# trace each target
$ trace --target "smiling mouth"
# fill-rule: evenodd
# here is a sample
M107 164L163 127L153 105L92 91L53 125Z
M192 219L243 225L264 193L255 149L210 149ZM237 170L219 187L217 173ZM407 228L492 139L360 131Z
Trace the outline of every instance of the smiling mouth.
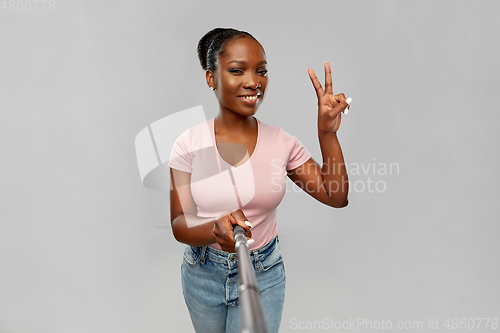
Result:
M249 101L254 101L260 97L262 95L259 93L255 95L242 95L237 97L242 98Z
M258 97L258 95L254 95L256 96L239 96L240 98L244 98L244 99L252 101L257 99Z

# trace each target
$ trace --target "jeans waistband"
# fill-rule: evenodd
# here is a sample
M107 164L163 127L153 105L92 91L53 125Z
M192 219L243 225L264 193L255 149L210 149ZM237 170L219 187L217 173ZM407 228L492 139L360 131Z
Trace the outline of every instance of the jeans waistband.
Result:
M199 253L202 265L206 260L211 260L226 265L230 267L236 262L237 258L237 253L232 253L216 249L207 245L202 247L192 247L193 252ZM255 250L250 251L250 257L253 263L263 260L270 254L272 253L279 242L278 236L273 237L267 244L260 248Z

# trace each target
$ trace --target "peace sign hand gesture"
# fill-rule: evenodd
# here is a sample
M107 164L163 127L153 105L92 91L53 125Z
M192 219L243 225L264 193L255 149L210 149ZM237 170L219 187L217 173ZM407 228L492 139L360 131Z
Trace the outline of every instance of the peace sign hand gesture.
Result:
M340 126L341 120L341 113L343 110L346 115L351 99L346 99L345 95L342 93L335 95L333 93L333 89L331 72L331 68L329 63L325 61L325 89L324 91L316 75L312 69L308 69L309 76L316 91L318 99L318 133L319 135L337 132Z

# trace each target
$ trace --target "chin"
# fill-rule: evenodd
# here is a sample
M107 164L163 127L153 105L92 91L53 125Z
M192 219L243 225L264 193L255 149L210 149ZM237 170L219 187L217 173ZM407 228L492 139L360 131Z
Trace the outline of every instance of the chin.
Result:
M256 114L258 107L253 108L235 109L231 109L232 112L238 115L248 117L253 116Z

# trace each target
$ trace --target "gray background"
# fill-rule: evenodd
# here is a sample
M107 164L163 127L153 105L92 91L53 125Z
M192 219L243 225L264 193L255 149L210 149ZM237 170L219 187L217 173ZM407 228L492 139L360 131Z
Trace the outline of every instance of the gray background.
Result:
M493 207L499 199L497 166L499 65L499 1L308 1L297 2L169 1L55 1L55 7L10 10L8 6L0 10L1 185L0 236L0 333L48 332L192 332L180 285L180 268L184 246L176 242L170 229L168 192L150 191L141 185L135 154L134 137L141 129L164 116L201 104L210 118L218 113L218 104L206 84L195 51L199 38L213 27L233 27L251 32L264 46L269 64L269 92L256 117L271 125L280 127L299 138L317 161L321 161L316 129L317 100L306 70L311 67L324 83L323 61L331 61L335 91L353 98L351 111L343 118L339 135L347 166L398 163L400 172L387 175L370 172L350 175L351 181L362 185L350 193L350 205L342 210L326 207L292 186L278 209L279 229L287 273L287 291L281 332L296 331L308 321L336 320L423 321L425 331L443 331L446 318L500 318L499 212ZM386 185L382 194L361 189L371 181ZM440 330L428 330L428 320L439 320ZM485 324L474 323L480 328L459 331L484 331ZM373 331L360 326L356 331Z

